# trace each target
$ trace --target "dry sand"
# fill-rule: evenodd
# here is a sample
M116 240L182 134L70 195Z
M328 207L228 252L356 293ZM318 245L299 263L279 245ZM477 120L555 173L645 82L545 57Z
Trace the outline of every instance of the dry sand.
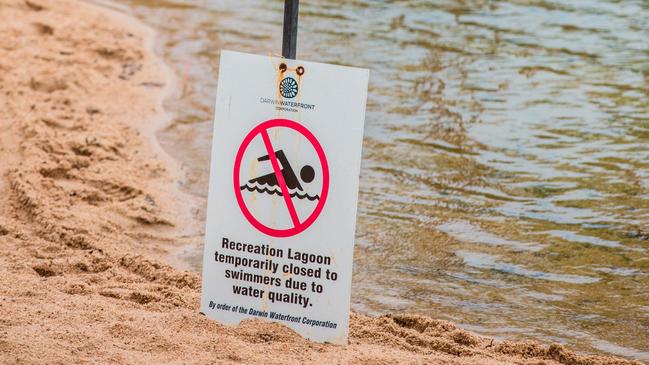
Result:
M249 320L236 327L223 326L198 314L200 279L196 274L178 271L159 260L181 240L180 227L198 223L191 215L190 199L177 190L178 171L156 142L153 132L166 122L161 101L173 87L173 79L151 50L153 31L122 15L72 0L0 0L0 225L0 363L120 363L228 363L513 364L628 364L626 360L578 355L559 345L494 341L462 330L451 323L419 316L397 314L374 318L352 313L350 346L339 346L311 343L281 325Z

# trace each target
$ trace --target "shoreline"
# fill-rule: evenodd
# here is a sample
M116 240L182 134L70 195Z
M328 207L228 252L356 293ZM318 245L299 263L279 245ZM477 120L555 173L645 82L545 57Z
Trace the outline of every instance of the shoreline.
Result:
M162 145L159 134L169 127L173 125L174 114L165 108L165 102L171 99L179 98L182 92L183 84L172 65L168 64L156 50L158 36L156 30L132 14L128 14L128 7L113 0L80 0L87 4L108 12L122 22L142 29L146 34L143 44L144 49L155 57L158 66L164 74L167 81L160 95L156 107L160 109L157 122L150 125L143 125L140 129L145 135L164 164L171 170L170 174L174 180L174 189L177 196L183 203L175 206L186 206L183 211L182 228L175 227L172 234L176 242L169 246L160 260L181 271L195 272L189 263L182 259L183 253L202 249L202 241L196 242L192 239L196 232L203 232L204 223L199 219L200 211L206 209L201 205L206 205L206 200L202 199L183 187L187 182L186 173L182 167L182 161L174 157Z
M186 178L181 167L182 163L171 155L162 145L157 134L173 124L173 114L166 110L164 104L167 99L180 97L182 82L174 70L155 50L157 34L156 30L135 17L128 14L115 3L110 0L82 0L84 3L109 13L114 18L125 24L142 30L144 37L142 46L153 58L165 81L157 97L156 104L157 115L153 123L146 123L138 125L138 129L143 133L157 157L166 167L171 178L174 182L173 190L175 193L174 200L183 201L184 205L176 202L175 207L184 206L181 222L186 228L174 228L174 235L176 239L181 239L186 231L195 232L200 224L192 213L200 203L199 199L181 187ZM175 262L171 253L162 259L180 270L190 270L181 262Z
M178 248L183 224L201 224L192 220L190 209L177 216L187 197L177 185L182 176L179 164L161 147L155 133L169 124L171 116L163 110L163 102L178 85L171 68L153 52L155 31L134 18L115 10L72 0L4 0L0 8L0 29L12 36L0 41L0 70L5 72L0 90L5 100L0 105L8 117L0 121L0 156L4 162L0 184L0 236L0 297L0 346L2 363L81 363L97 361L117 363L185 362L268 363L373 363L532 364L629 364L638 363L612 357L579 355L559 345L497 341L464 331L451 323L422 316L395 314L374 318L351 312L350 345L338 346L308 342L283 325L248 319L238 326L224 326L199 315L200 275L177 270L162 262L171 249Z

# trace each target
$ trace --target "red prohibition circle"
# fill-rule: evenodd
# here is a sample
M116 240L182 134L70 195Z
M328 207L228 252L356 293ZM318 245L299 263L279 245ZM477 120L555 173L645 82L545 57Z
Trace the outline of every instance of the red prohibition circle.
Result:
M329 172L327 160L323 149L316 137L306 128L297 122L285 119L272 119L259 124L248 133L242 142L235 159L233 178L236 200L243 214L252 225L261 232L274 237L288 237L296 235L302 232L314 223L322 211L327 198L329 186ZM314 148L318 156L322 168L323 182L319 200L314 210L309 217L302 222L300 222L298 217L296 223L296 214L290 196L286 193L285 186L282 187L284 199L294 224L293 228L283 229L275 229L267 226L257 220L247 207L243 198L240 187L240 169L243 156L250 143L260 134L270 155L273 155L272 160L276 159L273 154L274 151L269 148L270 141L267 133L268 129L275 127L283 127L292 129L303 135L311 144ZM275 173L280 181L281 186L283 182L283 178L275 166L273 166ZM276 160L272 163L276 164Z

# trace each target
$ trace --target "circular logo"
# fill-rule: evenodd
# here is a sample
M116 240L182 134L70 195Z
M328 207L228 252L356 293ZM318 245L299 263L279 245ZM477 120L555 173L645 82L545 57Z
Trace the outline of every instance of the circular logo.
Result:
M279 87L281 95L286 98L293 98L297 96L298 92L298 84L296 80L294 78L290 77L285 77L280 83Z

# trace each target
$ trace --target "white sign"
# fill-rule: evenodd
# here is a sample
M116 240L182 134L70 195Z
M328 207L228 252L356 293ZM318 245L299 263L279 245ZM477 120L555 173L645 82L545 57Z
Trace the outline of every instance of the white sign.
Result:
M369 70L224 51L221 55L213 139L202 284L201 313L226 324L236 324L245 319L257 318L285 324L309 339L340 344L347 344L354 239L362 141Z

